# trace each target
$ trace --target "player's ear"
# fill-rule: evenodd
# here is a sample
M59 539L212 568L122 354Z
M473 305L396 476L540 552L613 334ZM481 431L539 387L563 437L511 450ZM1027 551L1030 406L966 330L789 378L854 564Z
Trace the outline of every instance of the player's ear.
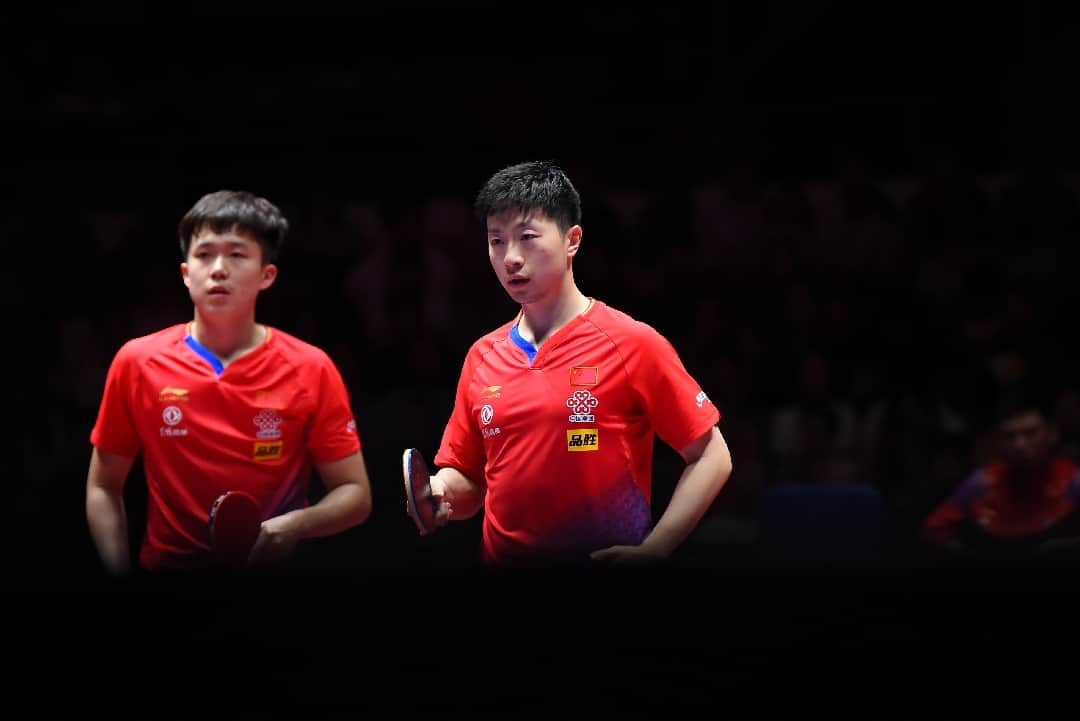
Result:
M569 257L575 256L578 251L582 237L582 227L579 225L573 225L567 232L566 236L568 243L567 252Z
M183 280L185 286L190 288L190 281L188 269L188 265L185 261L180 264L180 269Z
M260 290L264 290L270 287L274 282L278 273L278 267L274 264L270 263L263 266L262 269L262 278L259 287Z

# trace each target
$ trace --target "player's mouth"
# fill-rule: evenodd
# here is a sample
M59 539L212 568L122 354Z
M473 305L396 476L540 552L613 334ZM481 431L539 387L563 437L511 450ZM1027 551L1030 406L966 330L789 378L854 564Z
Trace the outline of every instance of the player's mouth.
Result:
M520 288L526 286L529 282L529 278L519 277L510 277L507 282L510 287L515 288Z
M229 291L225 288L221 286L214 286L208 291L208 295L214 296L215 295L228 295Z

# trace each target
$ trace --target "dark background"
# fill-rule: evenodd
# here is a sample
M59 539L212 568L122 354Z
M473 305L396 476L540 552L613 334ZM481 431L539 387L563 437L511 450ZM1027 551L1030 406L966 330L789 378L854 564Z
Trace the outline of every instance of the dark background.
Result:
M365 3L362 9L308 3L194 3L182 10L127 3L11 14L0 72L9 142L4 217L10 255L3 265L10 381L4 405L18 435L8 531L13 567L46 585L101 581L82 512L89 437L109 360L124 340L190 317L190 303L179 277L175 223L202 194L222 188L250 189L280 204L293 224L276 285L261 300L259 317L331 352L350 387L376 497L371 521L318 547L311 560L347 585L417 583L415 573L439 574L472 561L478 523L465 523L420 540L403 512L398 469L402 447L435 451L467 345L516 311L492 276L469 204L482 181L501 166L527 159L555 159L583 194L585 235L575 272L582 290L654 325L669 338L722 412L737 471L683 557L707 566L679 580L702 594L712 581L757 578L761 500L770 488L785 483L860 483L882 498L881 546L860 570L889 588L934 581L888 565L921 558L916 533L923 516L977 464L994 454L988 414L1004 389L1036 379L1052 395L1068 453L1076 455L1080 430L1075 339L1078 199L1075 83L1080 27L1077 9L1037 2L961 8L936 4L766 3L620 8L585 5ZM679 470L674 454L657 447L656 506L661 511ZM793 571L769 576L791 593L804 577ZM947 628L934 625L889 638L923 639ZM138 519L139 473L128 488ZM663 601L637 620L662 617ZM709 666L708 653L685 663Z

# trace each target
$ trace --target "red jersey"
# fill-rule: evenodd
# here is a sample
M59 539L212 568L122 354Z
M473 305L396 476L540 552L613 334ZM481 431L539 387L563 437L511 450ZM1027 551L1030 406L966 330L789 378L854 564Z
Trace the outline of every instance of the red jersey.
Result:
M652 454L656 436L678 451L700 437L719 421L719 412L685 368L672 345L653 328L596 300L589 309L553 334L538 351L518 335L515 320L476 341L466 356L457 388L455 405L434 461L437 466L451 466L486 488L481 548L486 562L500 564L535 559L584 559L590 551L617 544L638 545L651 531Z
M109 369L97 420L90 436L91 444L103 451L133 457L141 452L148 491L147 526L138 561L144 568L184 567L209 548L208 517L213 500L227 490L245 490L258 499L264 519L306 505L312 464L338 460L359 451L360 444L347 391L338 371L324 351L271 327L263 344L225 367L179 325L127 342L118 352Z
M943 542L953 537L982 545L993 543L1017 546L1050 539L1060 535L1069 535L1080 531L1080 518L1076 513L1080 492L1080 470L1071 461L1062 458L1051 461L1039 483L1040 491L1035 493L1018 493L1010 482L1007 464L998 462L976 470L925 521L923 532L926 541Z

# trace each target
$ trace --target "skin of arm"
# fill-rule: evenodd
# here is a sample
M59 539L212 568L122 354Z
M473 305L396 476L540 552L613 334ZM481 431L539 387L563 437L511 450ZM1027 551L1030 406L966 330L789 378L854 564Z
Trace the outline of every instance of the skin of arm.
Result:
M369 517L372 509L372 496L370 482L362 452L358 451L342 459L317 465L316 470L328 492L318 502L305 508L293 510L264 521L248 562L255 564L275 561L289 556L299 541L336 534L362 523Z
M90 534L106 571L115 576L123 576L130 572L131 564L127 516L124 498L124 487L135 458L107 452L95 448L92 452L88 471L86 491L86 513Z
M661 561L669 557L683 542L696 527L730 476L733 466L729 449L719 429L715 426L679 452L686 464L667 507L650 534L637 546L615 546L595 551L590 556L595 560L617 564Z

